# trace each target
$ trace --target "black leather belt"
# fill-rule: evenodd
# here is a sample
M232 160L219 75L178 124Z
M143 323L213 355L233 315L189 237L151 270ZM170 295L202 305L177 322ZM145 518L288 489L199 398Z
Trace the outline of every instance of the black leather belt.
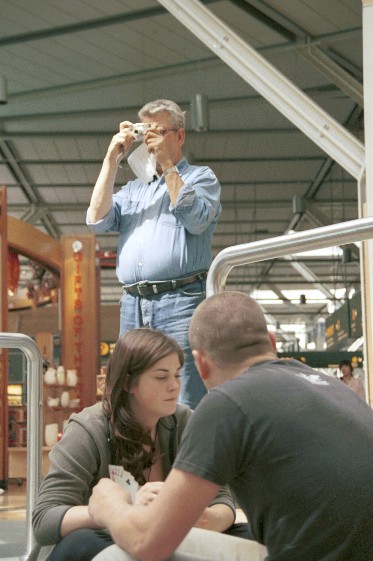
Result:
M173 290L178 288L192 283L196 281L205 279L207 276L207 270L185 278L172 280L160 281L141 281L137 283L128 285L123 285L123 290L128 293L142 296L146 296L159 293Z

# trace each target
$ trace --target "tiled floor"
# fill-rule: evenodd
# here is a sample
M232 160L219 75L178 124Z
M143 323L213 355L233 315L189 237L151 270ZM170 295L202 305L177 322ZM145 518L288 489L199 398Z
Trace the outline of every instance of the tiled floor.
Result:
M2 520L25 520L26 512L26 493L27 489L26 482L24 482L20 485L13 481L8 484L8 489L4 493L0 495L0 525Z
M19 561L20 556L24 555L26 548L26 491L27 489L25 481L21 486L15 482L11 481L8 485L8 489L2 494L0 494L0 561Z

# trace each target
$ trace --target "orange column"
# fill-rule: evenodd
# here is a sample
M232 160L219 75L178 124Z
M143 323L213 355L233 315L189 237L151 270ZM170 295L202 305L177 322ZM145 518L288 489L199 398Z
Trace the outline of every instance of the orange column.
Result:
M0 482L2 487L6 489L8 477L8 405L7 397L8 377L8 353L6 349L0 349ZM0 278L0 332L7 332L8 327L7 276L7 255L8 251L7 232L7 207L6 188L1 186L0 191L0 265L1 269Z
M96 377L100 372L100 342L101 338L100 327L100 271L99 248L94 234L74 236L65 236L61 238L62 258L61 282L62 334L62 363L66 369L73 369L77 371L78 381L76 388L77 396L80 400L81 408L96 403Z

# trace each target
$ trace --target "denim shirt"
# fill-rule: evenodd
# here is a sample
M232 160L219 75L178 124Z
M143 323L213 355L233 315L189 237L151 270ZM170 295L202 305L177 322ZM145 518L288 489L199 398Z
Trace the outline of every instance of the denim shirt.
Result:
M92 223L87 212L87 225L97 233L119 231L116 274L122 284L129 284L144 280L164 280L180 278L209 268L211 261L211 241L221 209L220 198L220 184L210 168L190 165L184 157L177 165L183 184L173 208L164 176L155 179L149 183L145 183L138 179L129 182L113 195L113 206L107 215L96 223Z

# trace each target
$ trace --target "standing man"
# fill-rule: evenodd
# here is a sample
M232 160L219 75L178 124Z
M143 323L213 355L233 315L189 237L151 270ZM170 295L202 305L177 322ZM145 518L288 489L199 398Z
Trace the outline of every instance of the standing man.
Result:
M334 378L316 371L300 362L279 360L272 345L262 311L253 299L239 292L223 292L207 299L196 310L190 324L190 343L201 376L209 390L192 416L184 433L179 451L170 473L157 497L149 506L141 508L130 504L130 495L108 479L102 479L94 489L88 510L96 523L107 526L115 542L140 561L159 561L167 558L177 547L221 485L228 484L248 518L255 539L268 548L267 561L373 561L373 412L369 405ZM129 558L116 545L105 551L105 559L116 561ZM254 560L248 539L246 561ZM225 559L231 561L235 558L228 554Z
M144 161L144 152L134 163L139 176L144 178L151 167L151 157L155 163L154 176L148 177L149 181L137 178L121 188L118 193L113 194L114 183L121 159L128 154L136 138L136 129L130 121L120 123L119 131L111 141L92 195L87 215L87 225L96 232L118 231L119 235L116 273L123 286L120 315L120 334L133 328L145 326L161 330L176 339L184 350L185 356L180 401L194 409L206 391L195 367L188 340L188 328L193 311L205 297L205 281L211 261L211 241L221 209L219 182L210 168L190 165L182 154L185 137L185 115L174 101L160 99L146 104L139 112L139 120L151 126L144 131L145 154L149 155L149 161Z

